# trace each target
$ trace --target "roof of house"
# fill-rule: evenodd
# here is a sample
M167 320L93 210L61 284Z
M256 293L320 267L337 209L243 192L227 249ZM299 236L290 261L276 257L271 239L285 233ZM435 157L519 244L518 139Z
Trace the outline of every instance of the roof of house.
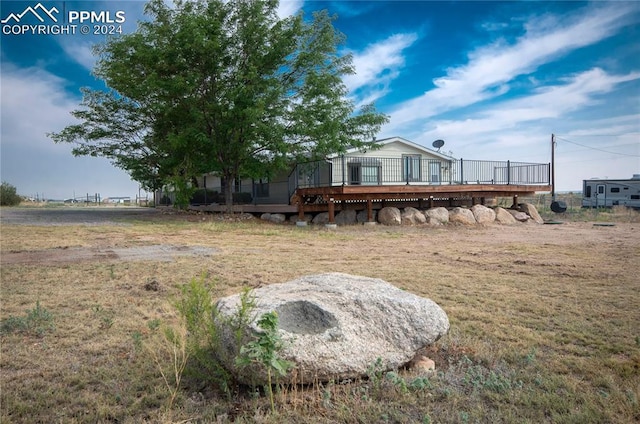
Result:
M438 157L445 160L455 160L455 158L449 156L439 152L435 150L430 149L416 143L410 141L401 137L396 136L378 140L375 142L381 146L393 143L400 143L412 148L422 151L427 154ZM345 153L355 153L362 150L362 148L351 148L347 149ZM340 154L329 155L329 158L334 157L338 157Z

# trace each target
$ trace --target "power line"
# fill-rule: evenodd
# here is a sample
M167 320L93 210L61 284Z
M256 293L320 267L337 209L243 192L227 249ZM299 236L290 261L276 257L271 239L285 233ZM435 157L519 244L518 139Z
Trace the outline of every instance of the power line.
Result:
M620 155L630 157L640 157L640 155L636 155L611 151L598 148L581 144L567 139L566 138L558 137L556 134L555 138L569 143L589 149L599 151L606 153Z

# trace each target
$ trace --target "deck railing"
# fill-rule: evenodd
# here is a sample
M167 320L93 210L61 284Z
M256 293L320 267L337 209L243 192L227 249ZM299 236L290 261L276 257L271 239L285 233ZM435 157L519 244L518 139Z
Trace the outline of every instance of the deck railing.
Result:
M335 158L298 164L290 176L289 184L290 189L316 187L323 187L343 185L396 185L400 184L417 185L503 184L512 185L550 185L550 164L503 161L491 161L458 159L446 160L424 159L413 156L405 156L401 158L365 157L353 157L341 156Z

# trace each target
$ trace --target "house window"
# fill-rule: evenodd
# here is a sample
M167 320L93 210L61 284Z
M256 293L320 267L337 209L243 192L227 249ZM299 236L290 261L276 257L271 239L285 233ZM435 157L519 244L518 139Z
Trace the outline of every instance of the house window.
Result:
M584 196L586 198L590 198L591 196L591 186L586 186L586 188Z
M421 181L421 155L403 155L403 177L404 181Z
M259 198L269 197L269 184L268 179L258 179L260 180L254 182L255 190L255 195L258 199Z
M362 184L374 185L379 183L379 166L371 166L367 165L362 167Z
M612 192L610 193L618 193L620 192L620 188L618 187L612 187L610 191Z

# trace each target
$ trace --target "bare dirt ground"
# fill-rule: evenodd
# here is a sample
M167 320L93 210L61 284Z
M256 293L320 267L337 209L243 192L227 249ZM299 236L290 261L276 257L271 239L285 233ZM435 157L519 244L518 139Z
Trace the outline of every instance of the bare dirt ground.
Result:
M245 418L234 422L297 423L377 422L510 423L535 422L628 423L640 421L640 282L636 265L640 256L640 214L582 214L559 225L521 224L514 225L417 227L351 226L330 230L315 226L278 225L256 219L223 216L120 207L0 208L0 338L0 422L231 422L237 414ZM170 394L157 369L171 370L171 352L157 368L144 346L157 342L159 325L179 328L174 302L190 280L203 278L215 299L262 285L284 282L305 275L334 271L379 278L410 292L434 300L449 314L451 332L428 351L439 372L422 391L408 393L392 385L379 391L365 381L319 389L283 394L277 415L254 418L256 412L269 410L265 399L241 394L229 401L196 380L182 386L175 410L168 410ZM408 371L400 375L410 383L415 376Z
M619 245L638 244L639 223L563 222L555 225L520 224L508 227L498 225L476 228L466 228L458 227L450 228L451 232L465 233L464 240L471 245L478 243L494 245L517 243L553 246L560 251L576 244L597 245L603 248ZM50 226L118 226L129 225L133 221L143 222L208 221L213 219L213 215L171 213L153 208L117 207L67 207L63 208L3 208L0 215L0 225ZM119 247L112 246L112 240L104 238L102 243L98 242L86 247L56 246L52 248L3 252L1 259L2 264L26 264L71 263L83 261L138 260L148 260L169 261L179 256L209 256L216 253L216 249L211 247L164 244L150 244L145 246ZM406 228L407 233L420 230L412 228ZM147 242L159 241L151 238Z

